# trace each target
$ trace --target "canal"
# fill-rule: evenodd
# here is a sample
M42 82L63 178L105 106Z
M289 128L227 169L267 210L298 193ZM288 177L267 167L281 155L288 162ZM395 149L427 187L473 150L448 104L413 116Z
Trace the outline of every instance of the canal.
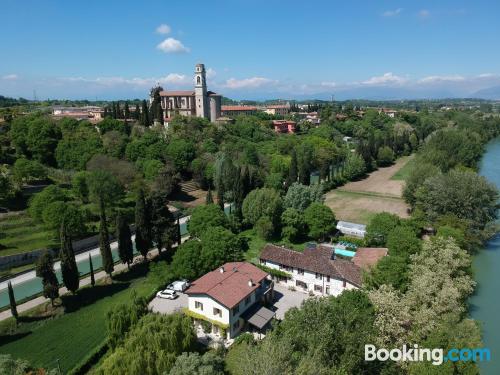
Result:
M485 245L485 248L474 257L473 266L475 277L477 284L475 293L470 300L470 311L473 318L480 322L483 332L483 339L485 347L489 348L491 352L491 361L480 363L481 374L490 375L495 375L500 373L500 297L499 289L500 281L500 232ZM486 152L482 159L480 167L480 174L484 176L500 189L500 137L488 144Z

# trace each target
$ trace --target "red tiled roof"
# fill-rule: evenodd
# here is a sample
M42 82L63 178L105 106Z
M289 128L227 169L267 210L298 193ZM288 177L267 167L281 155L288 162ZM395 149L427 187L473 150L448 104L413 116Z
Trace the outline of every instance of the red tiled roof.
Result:
M251 106L231 106L227 105L229 106L221 106L221 111L253 111L257 110L257 107Z
M367 269L375 265L380 259L388 254L388 248L357 248L356 253L352 259L352 262L358 266L363 269Z
M280 109L284 108L288 109L291 107L288 105L270 105L265 107L268 109Z
M160 92L160 96L191 96L195 95L195 92L192 90L179 90L175 91L162 91Z
M206 294L219 302L228 308L232 308L235 306L260 286L260 282L267 277L268 274L252 264L245 262L231 262L223 265L224 272L221 272L219 268L206 274L193 282L190 287L186 290L185 294ZM250 279L252 282L252 286L249 286Z
M334 249L329 247L319 246L315 248L306 248L303 253L270 244L267 244L261 252L260 259L287 266L301 269L329 276L338 279L344 279L352 284L356 286L361 286L362 281L361 268L350 261L338 258L332 259Z

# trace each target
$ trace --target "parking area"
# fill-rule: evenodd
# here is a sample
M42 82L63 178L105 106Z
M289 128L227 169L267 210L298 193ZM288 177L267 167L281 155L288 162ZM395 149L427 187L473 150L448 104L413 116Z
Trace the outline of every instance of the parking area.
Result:
M310 297L308 294L300 291L295 291L289 290L287 286L281 285L277 283L274 286L274 295L275 299L274 306L276 314L276 318L282 320L286 312L293 307L300 307L303 301Z
M175 299L173 300L160 298L156 297L149 303L149 307L151 311L160 313L164 314L168 314L180 311L184 308L188 306L188 296L183 293L177 293L180 295Z

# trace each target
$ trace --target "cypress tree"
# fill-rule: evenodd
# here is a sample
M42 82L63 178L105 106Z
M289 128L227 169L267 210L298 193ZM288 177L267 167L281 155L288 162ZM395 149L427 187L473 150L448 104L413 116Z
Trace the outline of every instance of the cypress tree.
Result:
M180 221L179 216L177 219L177 223L176 228L177 226L176 236L177 244L180 246L182 242L182 236L181 232Z
M79 284L79 274L77 266L73 249L71 237L68 232L64 221L61 225L60 236L61 245L60 249L61 269L62 276L63 282L67 289L74 294L78 290Z
M297 181L298 175L297 157L295 149L293 149L291 153L291 161L288 178L287 181L287 185L290 186L295 182Z
M116 236L118 243L118 253L121 260L123 264L127 264L128 268L130 268L130 264L133 259L133 247L130 228L125 219L121 214L118 214L116 218Z
M17 306L11 281L9 281L8 284L8 293L10 305L10 308L12 316L17 320L18 317Z
M160 254L165 245L169 248L172 242L170 235L173 222L173 218L168 207L168 201L165 194L157 192L152 195L151 200L151 226L152 238L156 244Z
M125 120L131 119L130 118L130 111L128 101L125 102L124 111L124 116Z
M213 198L210 186L209 188L206 196L206 202L207 206L209 204L213 204Z
M120 103L118 100L116 103L116 118L119 119L122 117L121 114Z
M148 214L147 205L143 189L141 188L138 193L136 202L135 211L135 215L136 233L135 242L137 250L143 255L145 260L149 251L152 246L151 233L150 228L151 228L149 215Z
M140 118L140 109L139 104L136 104L134 114L134 118L135 120L139 120Z
M100 219L99 242L99 246L102 259L103 268L106 273L111 277L112 273L114 269L114 264L111 251L109 240L109 234L106 221L105 209L103 201L101 197L100 204L101 208Z
M38 259L36 266L36 276L42 278L43 292L44 297L51 299L51 305L54 306L54 300L59 297L59 285L58 280L54 271L53 264L53 258L51 253L46 249Z
M242 207L243 201L245 197L245 188L243 185L243 179L242 172L240 168L236 168L234 175L233 191L234 209L234 213L238 220L242 220Z
M141 124L145 126L149 126L150 125L149 116L149 112L146 100L143 100L142 103L141 120Z
M89 261L90 273L90 277L91 285L94 286L95 284L95 279L93 266L92 259L90 253L89 254Z
M113 119L116 119L117 117L117 113L116 106L115 102L112 102L112 115Z

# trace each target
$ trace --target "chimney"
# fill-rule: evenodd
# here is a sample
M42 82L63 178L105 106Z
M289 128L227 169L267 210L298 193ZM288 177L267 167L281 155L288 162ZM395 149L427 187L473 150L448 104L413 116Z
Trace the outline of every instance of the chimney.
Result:
M251 278L248 282L249 287L253 287L253 282Z
M219 270L221 272L219 273L224 273L224 268L222 265Z

